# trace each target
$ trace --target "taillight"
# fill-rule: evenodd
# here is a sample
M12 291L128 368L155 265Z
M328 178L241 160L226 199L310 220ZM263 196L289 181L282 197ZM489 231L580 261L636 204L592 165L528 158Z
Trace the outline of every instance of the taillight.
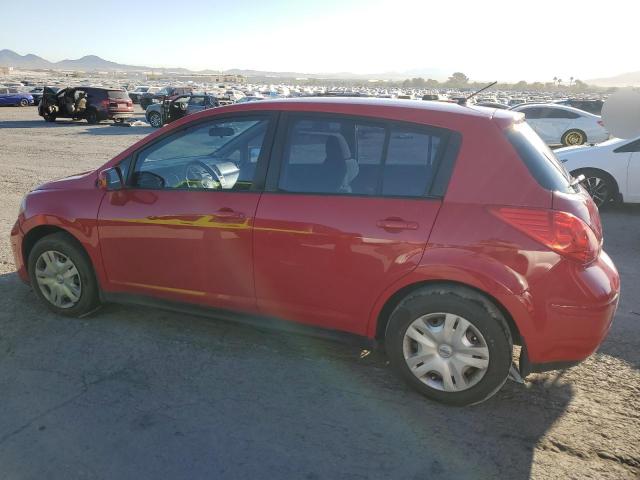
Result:
M602 120L598 120L597 123L602 127L604 127L604 122Z
M590 263L597 258L601 247L601 243L591 228L583 221L577 217L567 212L554 210L523 208L498 207L491 210L493 214L515 228L559 254L585 264Z

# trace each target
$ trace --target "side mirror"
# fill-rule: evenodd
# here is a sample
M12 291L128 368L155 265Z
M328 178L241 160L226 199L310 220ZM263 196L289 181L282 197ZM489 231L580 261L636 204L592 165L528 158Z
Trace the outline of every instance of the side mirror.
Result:
M106 169L99 172L98 177L97 184L98 188L102 190L109 191L119 190L124 188L124 180L120 169L118 166Z
M257 163L260 154L261 148L262 147L248 147L248 155L249 163Z

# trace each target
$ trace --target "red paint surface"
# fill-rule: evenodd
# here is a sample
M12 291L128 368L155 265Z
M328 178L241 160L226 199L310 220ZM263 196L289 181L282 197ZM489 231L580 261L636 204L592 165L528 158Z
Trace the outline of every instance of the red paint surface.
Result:
M501 132L517 117L503 111L498 114L449 104L396 102L326 101L317 100L294 102L258 102L214 109L184 118L146 137L94 172L45 185L28 195L25 209L10 235L20 277L27 280L22 248L24 237L47 225L64 229L81 242L93 263L100 286L105 291L139 293L157 297L278 316L290 320L374 337L383 305L401 288L428 281L460 282L487 294L512 318L526 343L532 363L583 359L596 349L609 329L618 299L620 277L604 251L588 267L556 254L491 214L488 207L505 206L566 210L588 223L595 231L601 228L597 211L586 194L552 194L535 181ZM159 135L193 121L233 112L266 110L332 112L414 122L452 129L461 133L463 140L445 199L411 199L234 192L144 191L129 190L104 193L95 186L98 171L116 164ZM389 224L407 223L409 229L389 229ZM229 218L229 212L241 213L241 218Z

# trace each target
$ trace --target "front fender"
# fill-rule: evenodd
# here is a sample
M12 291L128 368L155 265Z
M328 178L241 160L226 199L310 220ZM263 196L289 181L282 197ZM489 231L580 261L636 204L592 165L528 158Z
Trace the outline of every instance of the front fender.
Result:
M96 276L102 286L105 280L100 251L97 224L97 214L104 192L97 189L78 189L76 190L37 190L32 192L26 197L24 215L21 228L26 240L32 234L36 234L37 228L45 226L59 228L74 237L84 248L93 264Z

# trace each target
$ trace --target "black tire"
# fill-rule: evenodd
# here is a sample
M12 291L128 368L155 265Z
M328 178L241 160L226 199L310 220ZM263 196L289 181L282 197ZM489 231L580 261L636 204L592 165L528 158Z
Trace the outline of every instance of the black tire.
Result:
M124 118L115 118L114 121L114 123L119 124L123 124L124 122Z
M86 113L85 117L88 123L91 124L95 124L99 123L99 120L97 112L95 109L91 109L86 112Z
M595 169L583 169L572 172L573 177L581 175L585 175L585 180L580 184L585 188L592 198L595 204L600 208L605 206L618 198L618 186L614 179L607 173L601 170Z
M27 107L29 105L29 101L26 99L24 98L20 100L19 105L19 106L23 107Z
M47 122L55 122L56 120L56 116L53 114L49 114L45 113L43 116L44 120Z
M507 379L512 361L513 343L508 325L501 312L488 299L472 289L454 285L434 285L421 288L411 293L403 299L390 316L385 335L385 348L392 367L415 389L430 399L449 405L464 406L479 403L494 395L504 384ZM412 373L405 359L404 350L405 333L410 325L417 319L425 314L448 313L465 318L482 336L488 350L488 365L481 379L471 387L457 391L446 391L429 386L425 382L429 374L425 374L422 380ZM441 353L433 353L434 358Z
M148 116L148 120L150 125L154 128L158 128L162 127L162 116L157 112L150 112Z
M564 133L561 138L561 142L563 146L576 146L585 144L587 141L587 137L585 132L581 130L575 129L571 129Z
M43 303L52 311L58 314L71 317L77 317L85 315L95 310L100 305L98 287L92 264L87 254L77 241L68 234L60 232L43 237L33 246L28 259L28 269L32 288ZM45 297L36 277L36 263L42 254L48 251L60 252L73 262L79 274L81 285L80 297L74 305L66 308L61 308L55 305Z

